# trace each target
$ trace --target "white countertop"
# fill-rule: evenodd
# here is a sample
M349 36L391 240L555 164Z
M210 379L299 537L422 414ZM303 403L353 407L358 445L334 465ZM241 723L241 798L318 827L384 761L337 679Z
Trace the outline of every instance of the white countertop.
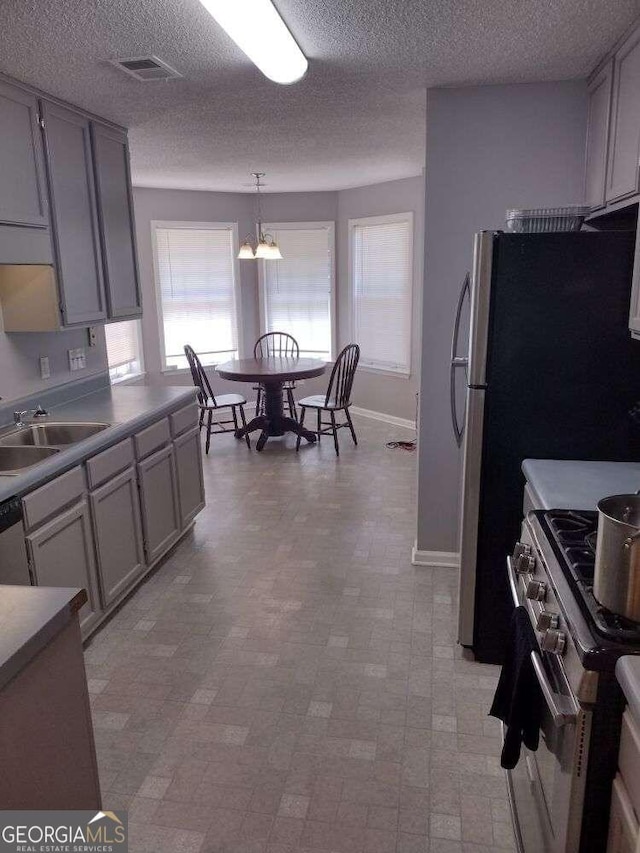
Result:
M640 488L640 463L533 459L526 459L522 464L522 470L532 490L534 499L544 509L561 509L594 510L599 500L609 495L633 493Z
M47 406L51 421L76 421L105 422L111 424L107 429L66 448L16 476L0 476L0 500L23 495L129 435L133 434L163 416L196 400L194 387L158 387L137 385L102 389L60 406Z

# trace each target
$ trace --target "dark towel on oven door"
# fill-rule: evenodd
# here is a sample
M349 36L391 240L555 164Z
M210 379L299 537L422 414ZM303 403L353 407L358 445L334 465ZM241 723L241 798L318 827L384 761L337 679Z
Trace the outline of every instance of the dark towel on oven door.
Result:
M520 605L514 611L511 622L509 645L490 713L505 724L506 730L501 757L502 768L513 769L519 760L522 742L531 750L536 750L538 746L543 703L543 698L531 659L531 652L540 650L526 609Z

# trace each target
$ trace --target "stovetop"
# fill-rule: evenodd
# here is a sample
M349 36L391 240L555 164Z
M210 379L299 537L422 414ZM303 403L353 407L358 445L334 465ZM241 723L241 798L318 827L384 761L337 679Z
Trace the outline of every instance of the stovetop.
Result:
M553 548L559 564L573 591L584 617L595 632L606 640L621 644L640 646L640 623L633 622L608 610L599 604L593 594L593 586L595 563L595 549L598 519L598 513L592 511L551 510L536 513Z

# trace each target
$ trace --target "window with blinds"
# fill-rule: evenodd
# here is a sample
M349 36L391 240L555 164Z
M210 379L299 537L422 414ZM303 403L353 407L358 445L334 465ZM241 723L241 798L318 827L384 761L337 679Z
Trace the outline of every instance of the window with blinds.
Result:
M361 348L361 365L409 375L411 355L411 325L413 278L413 213L405 213L388 216L349 220L350 238L352 311L354 340Z
M162 341L164 349L164 366L170 369L189 367L182 348L189 343L198 354L203 364L216 364L238 355L238 330L236 301L235 226L229 223L167 223L155 222L153 226L157 285L161 318Z
M142 362L140 324L140 320L131 320L105 325L105 333L110 381L114 383L138 375L142 372Z
M283 255L283 260L264 262L261 271L261 302L263 331L289 332L298 342L301 356L314 357L328 360L332 359L334 335L333 321L334 255L334 222L316 223L264 224L264 230L273 235Z

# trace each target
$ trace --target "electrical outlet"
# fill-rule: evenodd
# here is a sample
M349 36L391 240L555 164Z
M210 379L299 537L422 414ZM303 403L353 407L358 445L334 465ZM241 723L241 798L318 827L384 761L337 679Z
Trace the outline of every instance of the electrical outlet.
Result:
M89 326L87 332L88 330L88 343L89 347L95 347L97 344L97 335L95 326Z
M47 379L51 377L49 357L47 356L41 356L39 359L40 371L40 375L42 379Z
M83 347L73 349L69 349L68 352L69 368L71 372L81 370L86 367L86 355Z

